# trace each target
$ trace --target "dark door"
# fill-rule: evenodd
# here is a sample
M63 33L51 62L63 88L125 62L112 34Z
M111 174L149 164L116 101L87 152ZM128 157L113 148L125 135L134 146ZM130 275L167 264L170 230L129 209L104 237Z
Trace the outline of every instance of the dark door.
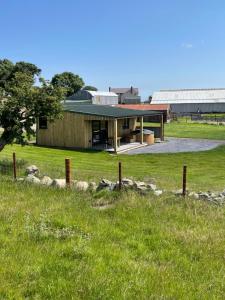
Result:
M108 121L92 121L92 143L93 147L95 145L102 144L106 144L108 139Z

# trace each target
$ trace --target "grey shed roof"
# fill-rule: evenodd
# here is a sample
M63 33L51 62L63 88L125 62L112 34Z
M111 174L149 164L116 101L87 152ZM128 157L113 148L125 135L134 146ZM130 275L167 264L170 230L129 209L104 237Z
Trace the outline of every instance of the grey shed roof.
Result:
M110 88L110 91L113 92L117 94L122 94L131 92L131 87L129 88ZM133 91L137 93L138 93L138 88L133 88Z
M143 116L149 116L162 115L162 113L157 111L143 111L131 109L128 109L117 107L106 105L97 105L91 104L81 105L77 105L70 102L71 103L66 103L62 106L64 106L64 111L67 111L81 114L99 116L103 117L118 118L125 118Z

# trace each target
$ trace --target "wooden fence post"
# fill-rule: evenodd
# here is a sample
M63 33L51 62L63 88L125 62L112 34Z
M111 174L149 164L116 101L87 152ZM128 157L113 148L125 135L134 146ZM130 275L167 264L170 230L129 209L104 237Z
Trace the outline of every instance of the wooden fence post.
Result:
M119 163L119 190L123 189L122 188L122 165L120 161Z
M71 186L71 166L70 159L66 158L65 161L65 172L66 182L66 186L69 187Z
M17 175L16 172L17 174L16 170L17 172L16 167L16 155L14 151L13 154L13 177L15 181L17 177Z
M186 194L186 189L187 183L186 185L187 181L187 166L183 166L183 185L182 194L185 198Z

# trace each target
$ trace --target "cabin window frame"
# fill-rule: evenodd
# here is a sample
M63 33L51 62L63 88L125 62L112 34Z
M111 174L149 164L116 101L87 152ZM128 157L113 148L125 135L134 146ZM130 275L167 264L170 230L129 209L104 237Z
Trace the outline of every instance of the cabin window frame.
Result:
M39 125L39 129L46 129L44 130L48 129L48 124L47 117L39 117L39 123L38 121Z

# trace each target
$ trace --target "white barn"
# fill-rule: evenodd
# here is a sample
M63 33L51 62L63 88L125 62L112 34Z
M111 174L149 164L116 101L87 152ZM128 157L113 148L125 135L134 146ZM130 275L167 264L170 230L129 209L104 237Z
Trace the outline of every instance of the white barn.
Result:
M85 104L83 103L90 104L111 105L117 105L118 103L118 96L117 94L113 92L97 91L96 91L81 90L76 93L68 98L67 100L74 101L75 103L75 100L77 104Z
M221 88L219 89L194 89L172 90L163 90L154 93L152 99L151 104L170 104L171 111L177 113L196 113L200 112L203 113L225 113L225 88Z

